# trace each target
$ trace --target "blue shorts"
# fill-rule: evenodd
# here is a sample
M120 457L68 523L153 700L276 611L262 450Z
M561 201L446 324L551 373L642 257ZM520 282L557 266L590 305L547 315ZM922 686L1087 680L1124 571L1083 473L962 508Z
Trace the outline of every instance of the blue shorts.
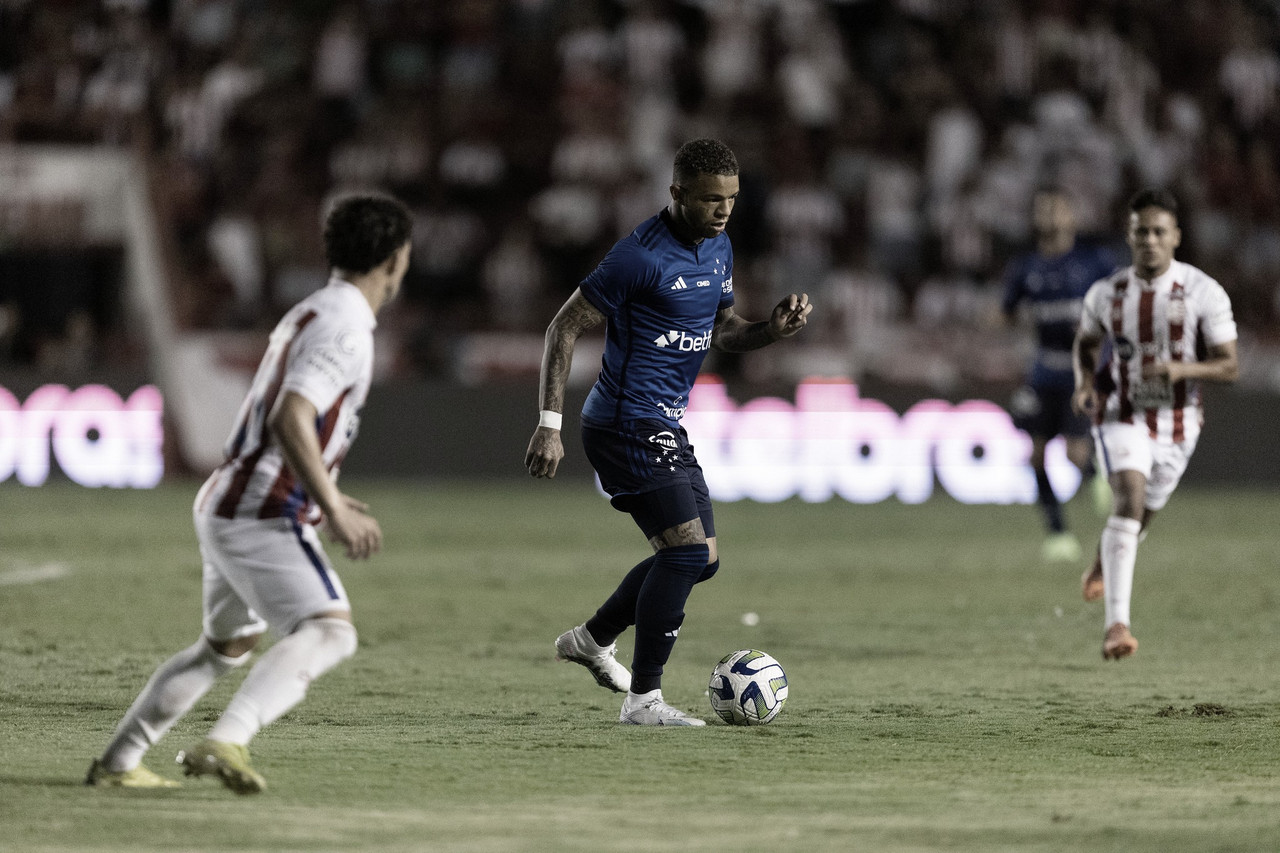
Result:
M700 517L707 538L715 536L713 512L708 487L685 430L658 420L627 421L616 428L603 428L582 424L582 436L585 453L616 509L631 514L646 536L651 538L664 530Z
M1010 409L1014 425L1032 436L1050 439L1058 435L1070 438L1083 438L1089 436L1092 423L1088 416L1077 414L1071 407L1072 390L1031 386L1027 385L1019 388L1014 394L1011 402Z

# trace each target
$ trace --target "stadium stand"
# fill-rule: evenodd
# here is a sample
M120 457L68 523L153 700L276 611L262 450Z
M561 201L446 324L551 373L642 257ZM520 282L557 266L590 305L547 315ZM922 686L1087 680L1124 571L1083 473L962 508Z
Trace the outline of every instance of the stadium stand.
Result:
M1274 351L1280 314L1280 3L1261 0L707 0L314 0L97 0L0 0L0 143L127 147L146 159L180 328L260 331L318 279L316 225L326 199L343 190L380 185L407 199L420 223L403 304L382 330L395 342L382 375L487 377L521 369L503 361L484 369L487 342L506 339L505 353L536 351L510 342L540 333L557 305L628 224L665 203L671 152L685 138L712 134L731 143L743 164L743 194L732 224L743 313L778 291L806 289L824 310L793 361L720 360L719 371L872 374L939 386L966 380L1012 381L1023 367L1020 335L972 334L995 295L1004 261L1027 240L1029 193L1040 182L1057 181L1073 192L1086 230L1113 236L1127 196L1141 184L1167 184L1186 204L1184 258L1213 272L1232 293L1246 353ZM0 361L36 359L22 325L48 321L29 307L38 280L18 273L37 250L10 235L0 250ZM100 246L67 279L64 307L48 332L58 352L83 336L97 298L83 276L119 287Z

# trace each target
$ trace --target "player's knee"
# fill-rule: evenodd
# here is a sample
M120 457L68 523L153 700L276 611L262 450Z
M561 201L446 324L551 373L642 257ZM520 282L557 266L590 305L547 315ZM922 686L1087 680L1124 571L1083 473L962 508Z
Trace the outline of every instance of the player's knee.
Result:
M720 564L720 560L716 559L715 560L707 564L702 573L697 580L696 583L700 583L709 580L715 575L719 568Z
M657 557L651 571L657 571L681 578L683 583L697 583L709 564L708 560L709 550L705 543L675 546L661 549L657 552Z
M298 630L305 629L314 633L314 642L328 649L334 663L349 658L355 654L358 646L358 633L354 625L349 620L330 617L308 619Z
M1144 514L1144 501L1142 493L1134 493L1127 492L1113 494L1113 514L1120 517L1141 520Z

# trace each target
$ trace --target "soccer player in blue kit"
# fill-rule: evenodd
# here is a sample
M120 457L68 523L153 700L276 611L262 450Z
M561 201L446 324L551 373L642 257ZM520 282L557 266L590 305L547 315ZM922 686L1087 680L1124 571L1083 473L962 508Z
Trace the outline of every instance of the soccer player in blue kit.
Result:
M607 320L605 349L600 374L582 409L582 436L585 453L616 509L631 514L655 552L633 568L591 618L557 638L557 657L586 666L600 685L626 695L619 718L624 725L701 726L706 723L664 702L660 680L683 620L685 603L693 586L714 576L719 566L712 508L705 479L680 421L696 376L709 349L745 353L799 333L812 309L806 294L786 296L773 309L768 321L748 322L733 312L733 251L725 229L739 192L738 164L732 150L717 140L697 139L682 144L675 157L670 205L616 244L560 309L547 330L540 377L540 417L524 461L532 477L553 477L564 454L560 431L567 378L576 341L585 331ZM630 672L615 660L616 637L635 625L633 662Z
M1056 435L1064 435L1068 459L1081 470L1083 478L1096 492L1094 499L1103 514L1110 510L1105 480L1095 474L1089 419L1071 410L1073 388L1072 347L1085 293L1094 282L1112 273L1118 262L1106 248L1077 241L1077 228L1071 201L1063 189L1047 185L1033 193L1032 216L1036 240L1035 250L1016 257L1007 268L1001 309L1006 321L1014 321L1021 303L1028 303L1037 336L1036 355L1026 384L1015 393L1011 407L1015 425L1028 433L1032 440L1031 464L1036 479L1038 500L1048 532L1041 554L1048 561L1076 561L1082 553L1077 539L1067 531L1062 506L1048 478L1045 462L1045 447Z

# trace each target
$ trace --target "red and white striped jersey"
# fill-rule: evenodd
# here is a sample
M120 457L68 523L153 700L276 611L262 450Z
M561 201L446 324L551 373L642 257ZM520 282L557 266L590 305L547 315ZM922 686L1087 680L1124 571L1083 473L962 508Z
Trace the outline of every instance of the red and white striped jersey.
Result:
M269 415L287 391L294 391L312 403L317 411L316 429L326 467L334 477L356 434L359 410L365 402L372 377L374 314L363 294L352 284L335 278L292 308L276 326L225 448L226 461L210 476L197 500L197 511L225 518L295 518L301 521L318 521L319 511L285 460L267 427Z
M1149 282L1136 276L1131 266L1093 284L1085 298L1080 327L1085 333L1099 335L1110 342L1110 357L1100 386L1102 422L1146 423L1153 440L1176 443L1197 438L1203 417L1198 383L1186 380L1170 383L1167 378L1142 379L1142 365L1163 361L1195 362L1202 358L1206 348L1236 340L1237 332L1228 295L1218 282L1197 268L1175 260L1164 274Z

